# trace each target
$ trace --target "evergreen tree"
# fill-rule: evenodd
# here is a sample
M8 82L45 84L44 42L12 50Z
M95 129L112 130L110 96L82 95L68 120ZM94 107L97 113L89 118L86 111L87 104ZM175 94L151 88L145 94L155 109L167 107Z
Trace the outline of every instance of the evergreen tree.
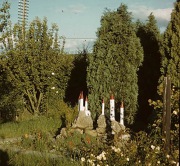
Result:
M104 97L105 102L109 103L110 94L114 94L116 102L124 101L125 105L125 119L128 124L133 124L135 114L137 110L137 98L138 94L137 75L137 71L142 62L143 58L143 51L139 40L136 35L134 26L133 25L131 15L127 10L127 6L122 4L116 11L111 11L107 10L101 19L101 26L98 30L97 35L98 39L95 43L93 50L93 54L89 58L87 73L87 83L89 95L89 104L92 111L101 112L101 102ZM119 110L119 108L116 109Z
M176 2L175 5L175 7L171 15L171 21L170 21L166 30L163 37L163 40L161 48L162 60L162 66L161 68L162 76L160 80L161 82L163 79L163 77L169 75L173 84L175 87L179 87L180 69L180 54L179 50L180 44L180 2Z
M180 2L178 1L177 1L174 6L174 10L173 10L171 15L171 19L166 30L164 34L162 43L161 48L162 59L161 66L161 71L162 75L160 78L159 83L160 81L159 89L159 93L162 97L163 91L163 87L162 89L164 77L170 76L172 85L171 100L171 105L172 115L171 117L172 129L177 131L175 135L174 141L179 143L179 118L180 98L180 50L179 52L180 44Z
M143 47L144 55L144 60L142 66L139 68L138 75L139 94L138 98L139 108L138 115L138 119L137 121L142 123L143 122L147 123L148 118L149 116L152 112L152 107L149 106L148 100L150 99L157 100L158 95L157 92L158 81L160 76L160 58L159 45L161 37L160 34L159 30L157 26L157 23L153 14L151 13L148 18L147 24L137 23L137 35L140 39L142 47Z

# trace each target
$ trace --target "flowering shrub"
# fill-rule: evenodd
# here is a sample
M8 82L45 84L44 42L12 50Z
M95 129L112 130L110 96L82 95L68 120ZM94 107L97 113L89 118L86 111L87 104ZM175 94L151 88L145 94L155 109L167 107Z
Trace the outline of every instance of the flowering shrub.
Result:
M171 154L167 154L164 150L164 143L160 133L160 123L157 119L154 123L152 127L152 132L148 134L142 131L137 133L131 133L132 139L127 142L124 146L120 147L115 146L114 142L109 143L107 144L102 142L94 137L85 134L75 133L68 137L64 140L58 140L62 143L59 145L66 154L68 156L72 158L77 161L78 159L82 166L95 166L99 165L102 166L111 165L128 166L136 165L140 166L161 165L178 165L179 157L179 151L177 146L176 149L172 148Z

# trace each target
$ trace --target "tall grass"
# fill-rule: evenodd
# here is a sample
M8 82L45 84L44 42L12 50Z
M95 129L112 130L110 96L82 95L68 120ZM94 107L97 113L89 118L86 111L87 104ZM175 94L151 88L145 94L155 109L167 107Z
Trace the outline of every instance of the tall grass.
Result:
M55 157L51 157L47 154L39 155L35 154L19 153L15 153L11 151L9 151L7 152L8 156L6 156L6 159L8 159L8 161L6 161L7 165L12 166L10 165L17 166L78 166L81 164L77 162L65 157L58 157L60 158Z
M26 134L30 135L35 132L41 131L42 132L49 132L52 134L54 134L56 131L61 125L61 120L57 117L58 118L52 117L54 118L50 117L41 116L29 120L18 122L11 122L0 124L0 138L11 138L18 137L22 136Z

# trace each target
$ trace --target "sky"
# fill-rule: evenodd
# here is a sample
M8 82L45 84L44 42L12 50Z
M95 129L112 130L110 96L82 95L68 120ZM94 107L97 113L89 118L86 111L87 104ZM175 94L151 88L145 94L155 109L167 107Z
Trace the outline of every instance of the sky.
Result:
M96 39L96 33L99 26L100 28L100 20L106 8L112 10L116 10L122 3L128 6L128 12L132 12L132 16L134 20L138 19L144 22L146 21L148 16L153 13L157 21L157 25L162 33L166 29L167 25L170 20L170 16L172 11L175 0L29 0L29 10L28 21L30 22L38 16L40 19L47 18L49 26L53 23L57 24L59 28L59 35L66 37L65 51L69 53L77 53L78 50L82 50L84 44L91 52L93 43ZM18 23L18 0L8 0L11 5L10 11L12 23ZM4 0L0 0L1 5Z

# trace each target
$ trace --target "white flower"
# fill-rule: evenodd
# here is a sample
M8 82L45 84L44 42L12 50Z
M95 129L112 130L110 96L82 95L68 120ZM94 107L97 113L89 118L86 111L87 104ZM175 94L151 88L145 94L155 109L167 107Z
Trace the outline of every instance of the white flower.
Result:
M55 73L53 72L50 74L55 75Z
M157 161L157 164L160 164L160 161Z
M81 157L81 161L84 162L85 160L85 158L83 157Z
M154 151L155 147L154 145L153 145L151 145L151 149L153 149Z
M172 164L176 164L177 163L173 160L169 162Z
M51 87L51 89L55 89L55 87Z
M116 148L113 146L111 146L112 150L114 150Z
M159 151L160 151L160 147L158 146L155 148Z
M92 164L93 162L93 161L89 159L86 161Z
M126 158L127 161L129 161L129 158Z
M98 161L99 160L103 159L102 158L101 155L97 156Z
M170 158L170 155L166 155L167 158Z
M89 156L95 157L94 154L92 154Z
M173 111L173 114L177 115L177 111Z
M107 153L103 151L102 154L106 154Z
M55 92L58 93L58 91Z
M121 151L120 148L115 148L114 151L115 152L119 153Z

